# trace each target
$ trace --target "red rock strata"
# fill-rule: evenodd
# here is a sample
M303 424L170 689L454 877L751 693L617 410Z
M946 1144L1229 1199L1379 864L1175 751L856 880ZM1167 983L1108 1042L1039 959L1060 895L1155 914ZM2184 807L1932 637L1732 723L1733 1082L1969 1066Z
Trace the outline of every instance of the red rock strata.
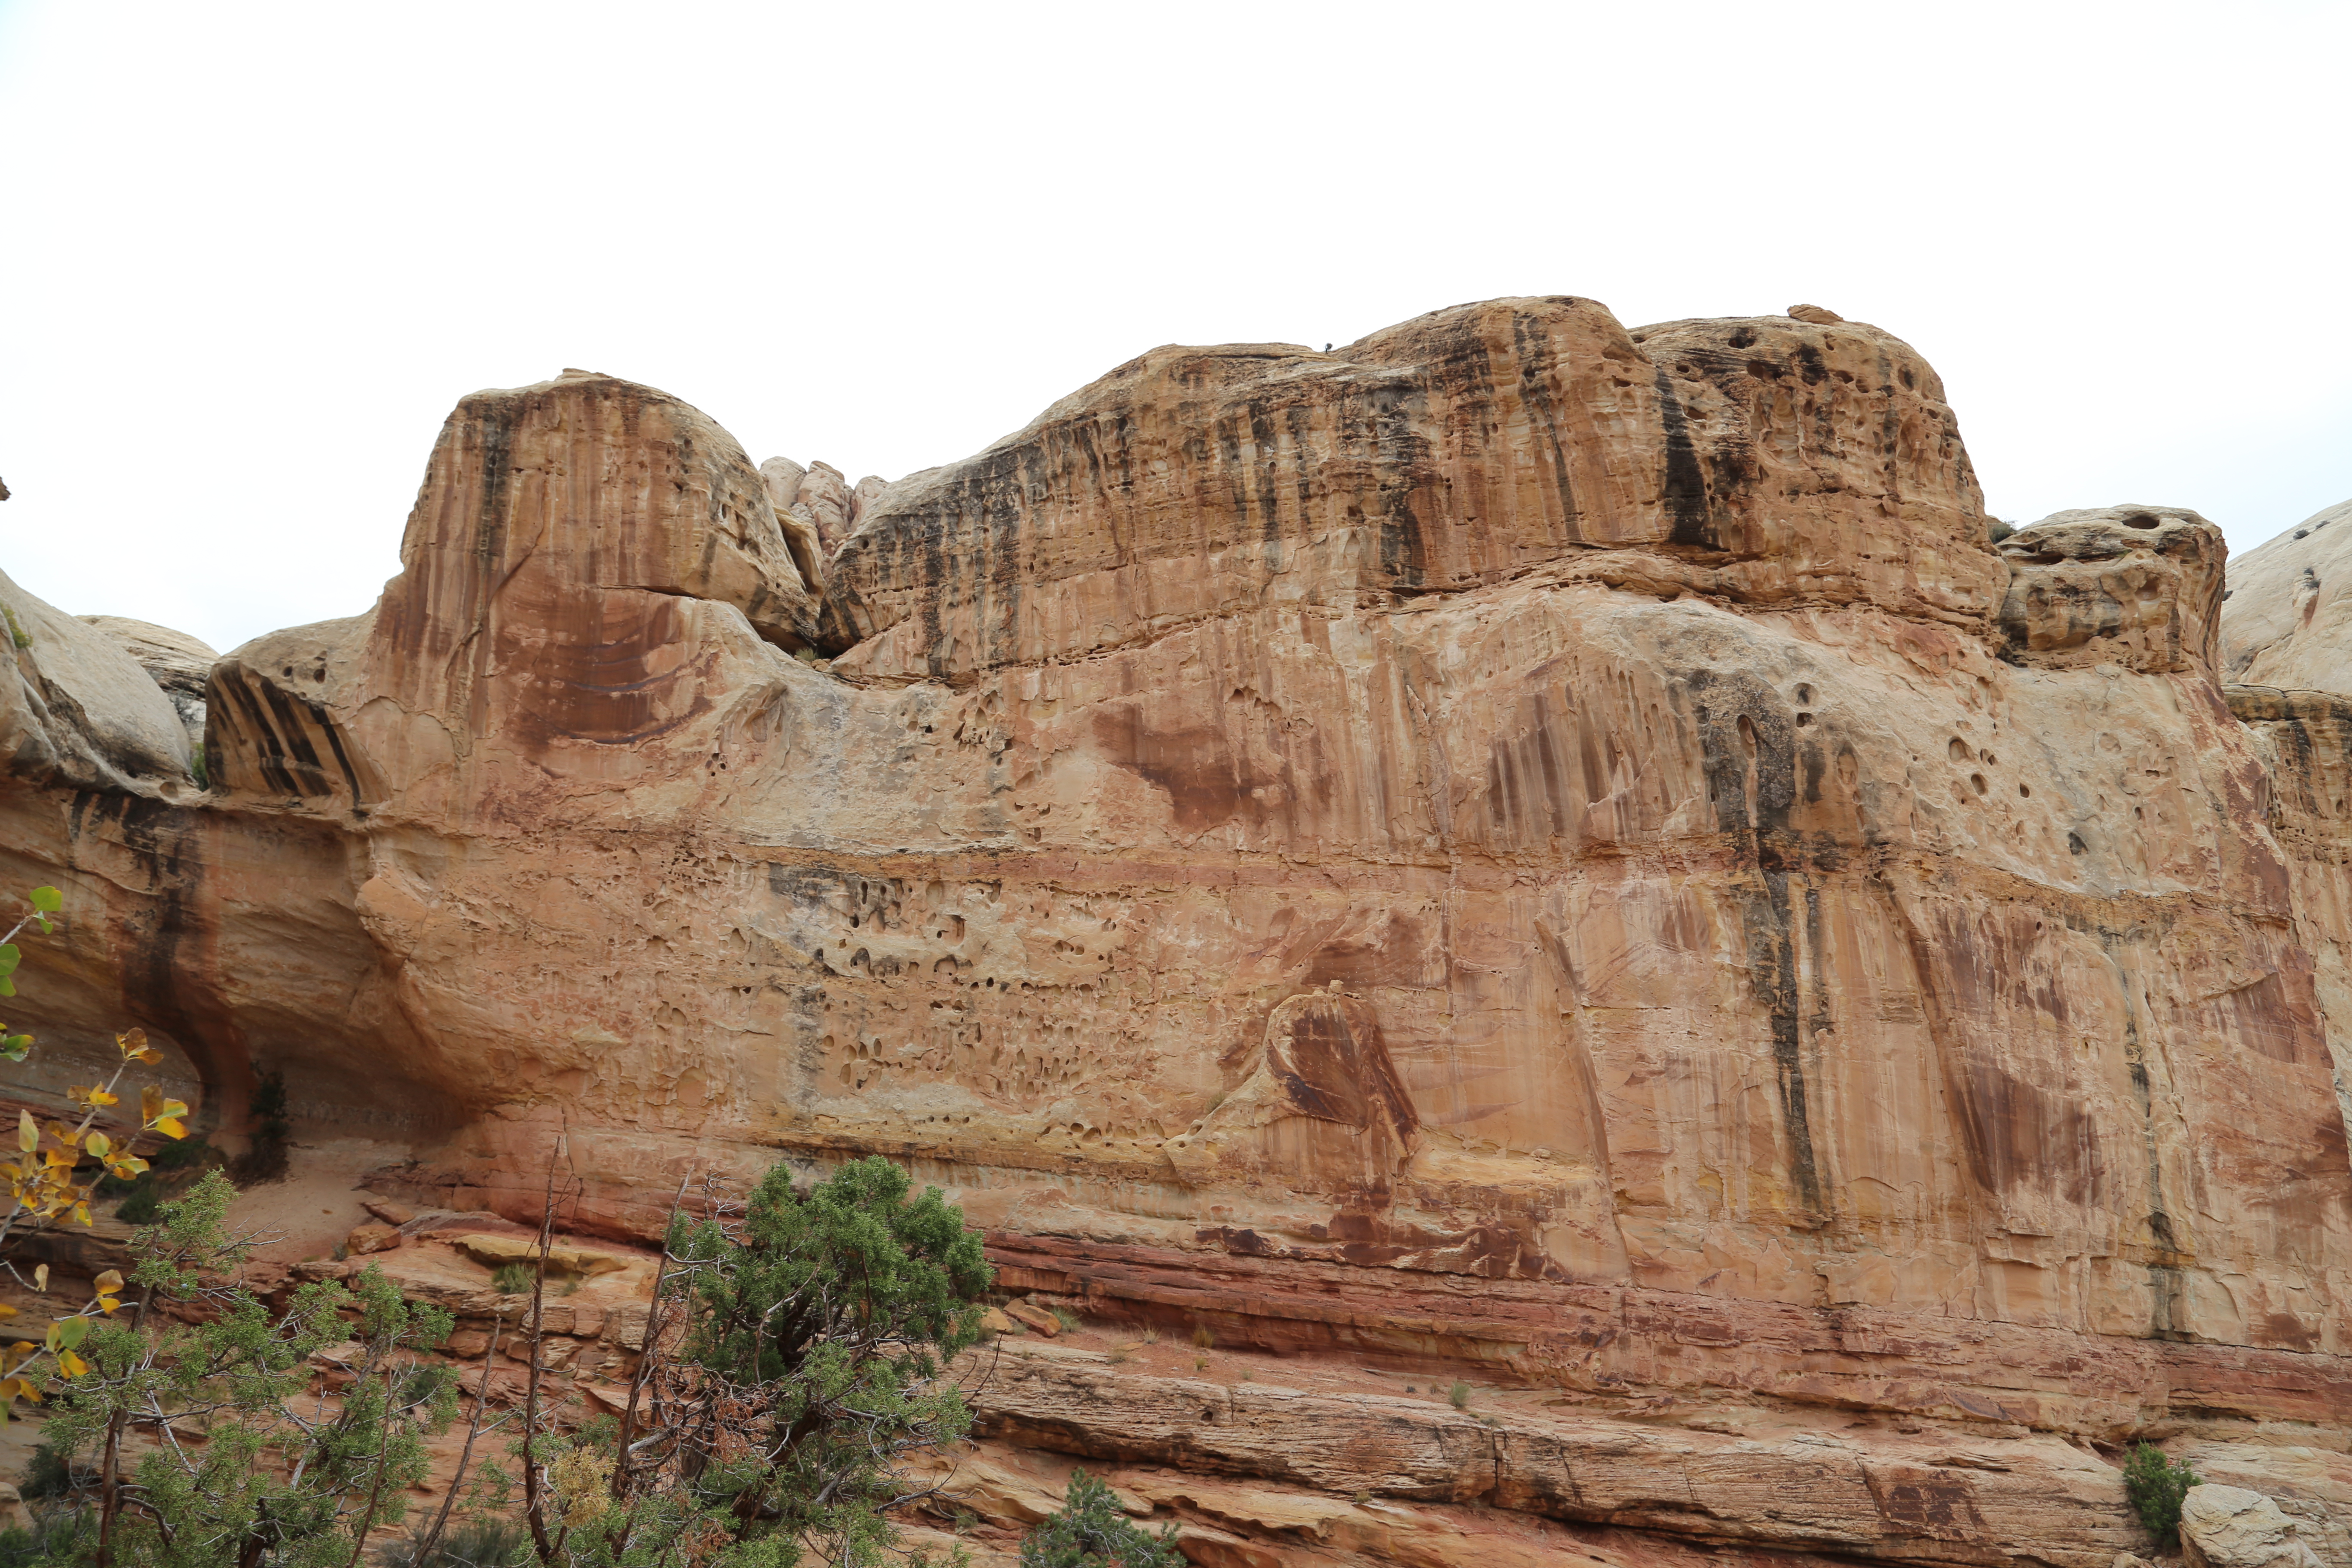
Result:
M1246 1398L1247 1443L1139 1373L1013 1383L990 1412L1003 1440L1310 1489L1427 1498L1729 1542L1934 1562L2105 1563L2133 1542L2114 1466L2069 1443L2169 1435L2294 1447L2275 1494L2324 1511L2352 1494L2352 1191L2337 1044L2352 1028L2343 695L2223 689L2221 535L2177 508L2062 514L1995 545L1940 382L1902 342L1827 313L1623 329L1593 300L1547 297L1440 310L1328 354L1282 344L1152 351L975 458L883 487L746 455L703 416L658 392L590 373L464 400L436 446L392 584L373 613L257 638L212 667L201 791L171 701L129 691L122 649L0 584L39 628L0 700L12 750L0 875L68 888L72 932L27 965L59 1083L102 1027L142 1021L231 1132L256 1070L283 1071L306 1129L378 1137L412 1199L535 1215L543 1150L566 1131L588 1230L644 1236L685 1173L878 1151L908 1161L987 1227L1008 1284L1108 1320L1207 1329L1225 1344L1475 1376L1587 1402L1572 1420L1509 1428ZM1437 1467L1307 1456L1386 1433ZM1759 1410L1810 1436L1758 1445L1703 1428ZM1948 1458L1957 1442L2016 1444L2000 1466Z

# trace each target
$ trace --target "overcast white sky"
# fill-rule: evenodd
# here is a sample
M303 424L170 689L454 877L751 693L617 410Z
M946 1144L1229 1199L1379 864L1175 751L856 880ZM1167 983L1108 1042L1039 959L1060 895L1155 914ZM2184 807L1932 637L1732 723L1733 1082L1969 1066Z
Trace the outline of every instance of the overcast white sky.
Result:
M435 431L458 395L589 366L658 385L705 408L750 449L892 477L972 452L1116 363L1162 342L1343 342L1429 309L1495 295L1567 292L1602 300L1627 323L1820 304L1903 335L1943 373L1995 513L2016 519L2126 500L2197 507L2244 550L2352 491L2352 125L2343 100L2352 5L974 5L216 4L0 0L0 567L60 607L160 620L226 648L266 629L362 610L388 575Z

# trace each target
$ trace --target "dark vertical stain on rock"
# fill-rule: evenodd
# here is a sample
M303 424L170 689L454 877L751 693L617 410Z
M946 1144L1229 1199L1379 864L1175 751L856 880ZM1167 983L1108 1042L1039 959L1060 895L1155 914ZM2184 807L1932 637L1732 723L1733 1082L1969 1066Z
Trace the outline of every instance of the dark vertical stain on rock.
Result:
M1790 882L1800 847L1789 826L1796 794L1792 726L1776 691L1753 673L1701 669L1687 678L1701 736L1707 792L1718 830L1738 845L1742 864L1733 884L1741 911L1748 982L1767 1015L1790 1166L1789 1178L1798 1205L1813 1225L1828 1218L1810 1110L1810 1094L1803 1059L1803 1007L1798 984Z
M1557 508L1565 542L1581 544L1584 541L1550 384L1549 374L1557 365L1557 356L1539 322L1523 315L1515 315L1512 322L1515 346L1520 375L1519 390L1522 400L1538 427L1554 483Z
M1667 368L1659 364L1654 374L1664 435L1664 468L1661 496L1673 521L1668 543L1713 549L1717 542L1710 526L1710 510L1705 479L1685 414L1675 392Z

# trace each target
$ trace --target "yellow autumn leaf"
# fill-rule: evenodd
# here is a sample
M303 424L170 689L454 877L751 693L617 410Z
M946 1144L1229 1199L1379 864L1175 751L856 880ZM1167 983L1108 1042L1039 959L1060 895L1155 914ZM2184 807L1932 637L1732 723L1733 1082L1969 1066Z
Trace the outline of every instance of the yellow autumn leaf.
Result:
M40 1140L39 1130L29 1110L20 1110L20 1121L18 1132L19 1148L29 1153L38 1148Z
M37 1266L34 1271L35 1289L37 1292L46 1292L49 1270L48 1265L43 1263Z
M79 1201L72 1205L73 1216L76 1223L85 1227L94 1226L94 1221L89 1205L87 1201Z
M89 1364L70 1350L58 1352L57 1359L58 1368L61 1373L68 1378L77 1378L89 1371Z
M93 1131L86 1135L83 1144L89 1154L102 1161L106 1159L111 1147L110 1141L101 1132Z
M0 1319L9 1318L18 1315L18 1309L0 1303Z
M125 1058L133 1058L149 1048L143 1028L134 1027L117 1036L118 1046Z

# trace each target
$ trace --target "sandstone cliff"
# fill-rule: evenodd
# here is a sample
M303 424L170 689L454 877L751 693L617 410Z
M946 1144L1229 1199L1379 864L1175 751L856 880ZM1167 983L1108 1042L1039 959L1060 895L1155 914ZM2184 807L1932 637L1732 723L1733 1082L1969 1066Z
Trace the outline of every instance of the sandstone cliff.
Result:
M2062 512L1995 545L1937 375L1899 339L1823 312L1625 329L1591 300L1544 297L1444 310L1325 354L1286 344L1153 350L976 457L887 485L746 455L677 399L593 373L461 402L435 449L392 584L372 614L264 637L212 665L201 793L171 702L110 643L71 710L40 644L20 650L0 875L67 888L69 937L27 961L60 1083L79 1038L143 1021L233 1136L256 1070L283 1070L308 1130L380 1139L386 1189L449 1206L536 1215L539 1163L559 1131L586 1190L579 1226L642 1236L686 1173L879 1151L909 1162L985 1226L1006 1287L1238 1351L1477 1378L1557 1403L1496 1423L1300 1392L1220 1397L1113 1364L1039 1362L991 1395L993 1441L1269 1487L1285 1499L1346 1492L1746 1544L1937 1562L2095 1563L2138 1546L2107 1446L2139 1435L2294 1455L2265 1489L2323 1518L2352 1499L2352 1184L2340 1068L2352 1019L2343 707L2315 694L2224 689L2244 663L2218 530L2177 508ZM1279 1552L1383 1558L1354 1515Z

